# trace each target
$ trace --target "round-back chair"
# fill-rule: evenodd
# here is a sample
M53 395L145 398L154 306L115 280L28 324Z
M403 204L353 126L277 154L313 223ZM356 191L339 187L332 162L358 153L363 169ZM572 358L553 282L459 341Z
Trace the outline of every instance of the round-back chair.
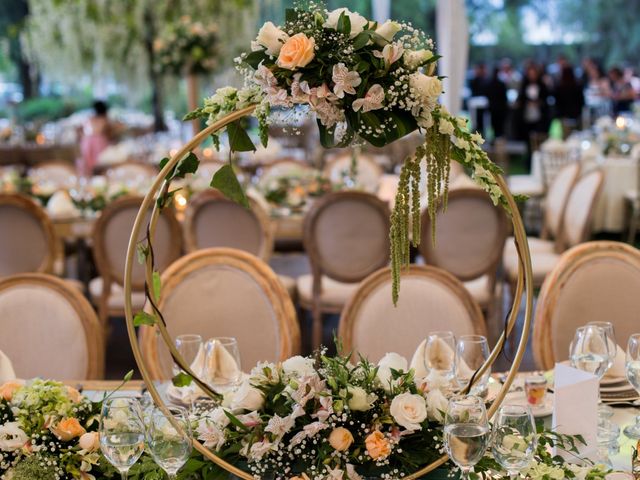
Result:
M52 160L36 164L28 170L28 177L36 183L43 182L49 182L57 188L64 188L66 189L74 187L77 173L74 165L68 162L61 160Z
M300 333L294 307L288 294L270 267L258 258L246 252L229 248L212 248L192 252L172 264L162 275L162 291L158 305L172 337L188 333L201 335L205 341L212 337L234 337L238 340L241 356L242 365L247 371L259 361L280 361L298 353L300 346ZM154 327L145 326L140 328L140 346L155 378L170 378L172 364L168 350Z
M363 188L367 192L375 193L378 188L380 180L384 172L382 168L377 164L373 158L366 154L356 153L356 169L354 181L357 187ZM327 162L324 168L324 176L328 178L332 183L337 184L343 182L345 176L350 178L352 169L353 157L352 153L348 152L337 156Z

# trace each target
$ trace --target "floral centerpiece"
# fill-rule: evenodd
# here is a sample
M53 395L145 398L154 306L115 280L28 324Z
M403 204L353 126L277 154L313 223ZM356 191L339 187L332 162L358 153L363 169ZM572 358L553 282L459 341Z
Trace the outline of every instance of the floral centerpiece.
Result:
M307 204L309 199L321 197L323 195L330 192L334 189L329 179L325 178L318 172L310 172L306 174L281 176L274 178L267 183L262 189L265 199L275 207L282 208L282 207L294 210L302 210Z
M182 16L174 23L169 24L154 41L153 46L157 59L156 65L160 72L176 75L195 74L202 74L211 72L217 67L218 41L218 30L216 24L197 21L188 16Z

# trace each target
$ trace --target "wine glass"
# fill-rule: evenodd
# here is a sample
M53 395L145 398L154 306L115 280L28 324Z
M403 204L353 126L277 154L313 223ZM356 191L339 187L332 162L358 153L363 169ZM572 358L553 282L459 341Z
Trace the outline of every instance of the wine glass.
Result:
M170 419L162 410L155 408L152 413L149 422L147 434L147 448L156 463L166 472L170 479L177 479L177 473L187 461L192 451L192 434L191 427L186 410L179 407L171 407L167 410L176 424L172 423Z
M453 378L455 374L455 359L456 341L453 332L449 331L438 331L431 332L427 335L423 361L425 368L428 373L434 372L439 376L449 380Z
M454 397L449 401L445 417L444 430L445 448L450 458L461 470L463 480L469 478L469 474L475 464L482 459L489 445L490 435L490 429L483 399L476 396L468 395Z
M196 334L184 334L176 336L175 343L176 349L186 364L190 366L193 366L196 359L203 349L203 340L201 336ZM177 375L182 371L178 365L174 363L173 370L173 376ZM203 372L193 371L197 375L201 375Z
M535 422L531 410L528 406L512 405L503 405L497 412L493 425L493 437L492 452L495 459L507 472L510 478L516 478L521 470L527 467L533 458L537 445Z
M577 328L572 342L570 348L570 358L572 367L588 372L596 376L600 380L608 368L611 360L610 343L606 329L595 325L588 325Z
M486 337L479 335L464 335L458 338L456 353L456 377L460 388L465 388L470 381L473 375L485 362L488 358L490 353ZM485 392L491 372L490 368L480 377L476 378L470 392L474 394L481 394Z
M127 480L127 475L129 470L142 454L144 450L145 429L143 424L141 408L138 400L132 397L116 397L105 400L102 407L100 422L100 448L105 457L120 473L123 480Z
M206 352L204 374L207 382L212 388L220 392L226 391L239 383L241 379L240 354L237 340L232 337L214 337L207 341L205 349Z
M626 376L630 384L640 393L640 334L632 334L629 339L627 348L625 366ZM636 416L636 424L627 426L624 430L624 434L628 437L634 439L640 439L640 416Z
M617 345L614 326L612 322L604 321L594 321L587 323L587 326L595 326L600 327L604 329L607 335L610 355L610 360L607 367L607 371L612 367L614 363L617 350Z

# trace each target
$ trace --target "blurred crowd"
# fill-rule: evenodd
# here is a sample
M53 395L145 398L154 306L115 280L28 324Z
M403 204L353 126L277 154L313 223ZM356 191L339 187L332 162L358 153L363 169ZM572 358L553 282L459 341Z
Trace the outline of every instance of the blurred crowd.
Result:
M554 63L546 65L530 60L524 62L522 69L516 69L510 59L504 59L492 67L482 63L475 64L468 83L469 93L467 104L475 128L489 138L506 138L525 141L529 146L532 133L548 131L552 119L560 119L563 125L571 129L587 127L595 118L607 114L616 116L631 110L635 100L640 98L640 80L633 68L615 66L606 71L593 58L585 58L579 66L571 64L566 57L560 55Z

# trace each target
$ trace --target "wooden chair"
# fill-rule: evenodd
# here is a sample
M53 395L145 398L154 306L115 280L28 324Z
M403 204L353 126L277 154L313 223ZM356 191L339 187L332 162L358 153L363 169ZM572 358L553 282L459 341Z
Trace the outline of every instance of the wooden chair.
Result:
M31 272L52 273L57 251L57 240L52 222L43 208L28 197L17 194L0 194L0 258L0 277L21 273Z
M592 321L611 321L614 325L617 344L624 349L630 335L639 331L638 313L640 309L640 250L623 243L607 241L586 242L564 253L555 267L545 280L539 295L534 319L533 338L533 353L539 369L553 369L554 363L568 359L569 346L576 328Z
M320 346L322 339L322 313L340 313L347 300L355 290L359 282L378 269L388 264L389 254L389 210L385 203L373 195L364 192L346 191L327 194L315 203L305 217L303 242L311 264L312 274L300 276L297 283L300 306L313 312L313 326L312 339L314 347Z
M574 185L570 192L562 218L560 237L557 243L551 242L529 242L537 246L531 249L534 288L541 286L547 274L551 272L559 260L561 252L588 240L590 236L593 211L600 194L604 180L604 173L600 170L593 170L580 178ZM505 249L503 261L508 282L513 294L517 279L518 269L518 257L514 253L516 249L512 246Z
M89 282L89 291L93 302L97 305L100 320L105 326L109 316L124 316L124 273L126 253L133 224L138 211L142 203L142 197L122 197L109 204L95 223L92 235L95 261L99 276ZM181 226L170 208L165 208L159 218L153 242L156 268L161 272L181 255L182 243ZM132 300L134 311L142 309L145 303L144 286L144 266L135 261L132 272ZM143 231L140 240L145 236Z
M420 342L431 331L447 329L453 331L455 335L472 334L486 335L485 322L480 308L459 280L449 273L436 267L412 265L407 269L403 270L400 296L397 307L393 305L391 298L392 280L390 268L384 268L367 277L359 286L350 299L340 319L339 336L343 343L344 351L363 354L372 361L378 361L386 352L396 352L410 359Z
M377 191L380 180L384 172L380 166L369 155L358 153L356 156L356 178L352 179L355 183L354 187L363 189L368 192L373 193ZM323 170L324 176L328 178L332 183L337 184L341 183L345 180L345 176L350 178L353 159L351 151L340 155L338 155L328 161Z
M579 152L572 148L567 143L555 141L549 141L541 147L541 164L544 184L546 189L553 183L557 175L566 167L579 162Z
M77 173L73 164L62 160L52 160L40 163L30 168L28 172L28 177L30 178L36 183L40 181L46 181L52 183L58 188L68 189L74 187Z
M0 332L0 348L12 361L18 378L54 378L58 380L78 380L103 378L104 350L102 332L94 310L81 293L66 282L50 275L32 273L16 275L0 280Z
M442 268L451 273L461 280L472 296L486 313L488 319L496 304L496 278L509 228L507 219L502 209L494 205L488 194L478 189L463 188L450 191L446 211L439 210L436 217L437 233L435 245L431 238L432 222L426 209L422 214L420 252L427 264Z
M280 361L298 353L300 348L300 333L293 304L277 277L267 264L251 254L239 250L227 248L212 248L192 252L174 263L162 274L162 293L158 304L172 336L188 333L198 333L205 340L211 337L231 336L237 338L241 355L242 365L247 372L259 361ZM165 345L153 326L140 328L140 345L154 378L165 379L170 377L172 363Z

